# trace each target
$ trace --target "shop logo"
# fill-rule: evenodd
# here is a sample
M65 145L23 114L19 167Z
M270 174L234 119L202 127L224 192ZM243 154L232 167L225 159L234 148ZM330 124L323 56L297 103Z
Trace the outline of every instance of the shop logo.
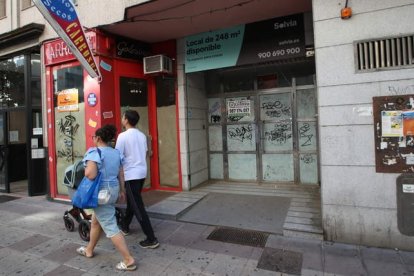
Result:
M291 19L291 20L280 22L275 22L274 24L274 28L275 30L287 28L294 27L298 25L297 20L295 20Z

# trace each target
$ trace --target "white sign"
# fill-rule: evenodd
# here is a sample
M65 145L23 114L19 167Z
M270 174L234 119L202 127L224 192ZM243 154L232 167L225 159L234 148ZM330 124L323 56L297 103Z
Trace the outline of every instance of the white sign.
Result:
M38 149L33 149L31 150L32 154L32 159L40 159L45 158L45 150L42 148Z
M227 103L227 113L228 117L241 116L250 116L251 114L251 107L250 100L244 99L242 100L229 100Z
M19 142L19 131L15 130L11 131L9 131L9 141L12 142Z
M33 128L33 135L42 135L43 133L43 132L42 128Z
M403 193L414 193L414 185L410 184L402 184L402 189Z

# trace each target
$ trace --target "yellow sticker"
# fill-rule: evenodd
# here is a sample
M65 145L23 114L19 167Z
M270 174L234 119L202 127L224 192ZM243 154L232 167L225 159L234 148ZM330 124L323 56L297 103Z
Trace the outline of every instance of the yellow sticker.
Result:
M90 126L94 128L96 128L97 124L97 122L92 120L93 119L89 119L88 124Z

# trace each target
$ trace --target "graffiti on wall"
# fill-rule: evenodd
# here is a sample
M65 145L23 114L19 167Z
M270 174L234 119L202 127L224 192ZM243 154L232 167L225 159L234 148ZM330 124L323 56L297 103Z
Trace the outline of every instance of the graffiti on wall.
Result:
M292 139L292 127L290 123L276 123L278 124L274 124L273 128L271 130L265 131L264 135L266 140L273 144L282 145L280 144L285 144Z
M291 107L285 104L278 100L274 101L266 101L262 102L260 107L262 111L262 114L264 114L268 117L271 118L290 117L291 115Z
M249 141L250 142L252 141L253 133L253 129L252 125L245 125L247 126L229 127L228 130L228 136L230 139L237 140L241 142Z
M79 124L77 123L76 118L72 115L65 115L64 117L57 121L57 135L63 137L62 143L57 144L57 154L58 158L63 158L68 162L72 162L73 158L80 156L80 153L73 150L73 142L76 138L79 128Z

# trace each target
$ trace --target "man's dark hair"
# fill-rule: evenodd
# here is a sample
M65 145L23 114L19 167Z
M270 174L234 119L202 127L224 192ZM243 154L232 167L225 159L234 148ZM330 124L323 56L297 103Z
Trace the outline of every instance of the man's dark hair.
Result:
M129 121L127 122L134 127L136 126L139 121L140 117L137 111L133 110L126 110L124 114L125 118Z

